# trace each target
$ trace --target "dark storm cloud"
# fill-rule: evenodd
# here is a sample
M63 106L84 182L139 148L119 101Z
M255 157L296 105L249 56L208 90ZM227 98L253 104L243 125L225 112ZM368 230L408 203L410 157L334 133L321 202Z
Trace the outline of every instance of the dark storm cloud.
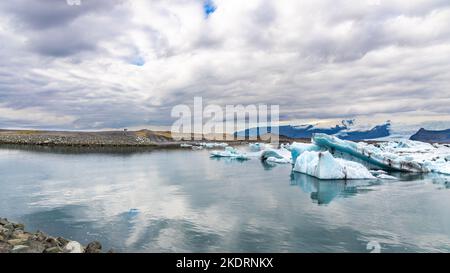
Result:
M11 20L14 30L26 37L26 43L30 50L34 51L40 54L52 57L65 57L89 51L95 51L98 47L98 43L105 39L114 37L120 30L121 21L128 15L128 11L122 0L84 0L80 6L70 5L64 0L39 0L35 1L19 0L17 1L3 1L0 4L0 11Z

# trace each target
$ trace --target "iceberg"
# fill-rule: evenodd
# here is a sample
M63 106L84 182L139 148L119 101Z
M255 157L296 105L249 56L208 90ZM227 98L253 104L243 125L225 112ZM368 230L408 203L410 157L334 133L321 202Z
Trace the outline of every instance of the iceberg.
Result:
M250 143L249 145L249 149L254 152L262 151L263 150L269 148L271 148L271 145L270 144L260 143Z
M212 148L221 147L226 147L229 145L226 143L210 143L202 142L204 143L199 143L199 146L201 146L208 149Z
M291 160L286 158L279 158L273 157L269 157L265 160L268 162L274 163L285 164L291 163Z
M352 179L375 179L375 178L366 167L359 163L338 158L334 158L329 151L322 152L310 151L304 151L297 159L294 166L294 171L310 175L320 179L334 180L345 179L343 180Z
M293 162L295 162L298 156L302 154L303 152L308 151L320 151L324 149L312 143L303 143L293 142L290 146L289 144L288 150L290 150Z
M317 134L313 136L313 143L321 147L325 148L333 153L337 151L351 156L385 170L416 172L422 173L425 172L429 172L429 169L423 164L419 162L411 160L411 158L404 158L395 153L391 152L387 149L383 149L383 146L378 147L364 143L358 143L350 141L342 140L336 137L324 134Z
M287 163L287 162L291 163L292 161L291 152L288 150L284 148L276 149L269 148L262 151L260 156L261 160L266 161L270 158L271 162L274 162L279 161L276 163Z
M385 174L380 174L376 176L378 179L387 180L399 180L396 177Z
M210 157L217 157L215 158L225 157L237 159L242 160L248 160L249 158L248 156L243 153L239 152L239 151L232 147L226 147L224 151L211 151L210 153Z
M349 155L354 158L370 164L382 170L422 173L427 173L431 172L450 175L450 161L447 160L450 155L450 147L443 144L431 144L418 141L409 140L391 141L374 144L358 143L342 140L336 137L322 134L318 134L313 137L313 142L317 145L328 150L333 153L339 152L345 155Z

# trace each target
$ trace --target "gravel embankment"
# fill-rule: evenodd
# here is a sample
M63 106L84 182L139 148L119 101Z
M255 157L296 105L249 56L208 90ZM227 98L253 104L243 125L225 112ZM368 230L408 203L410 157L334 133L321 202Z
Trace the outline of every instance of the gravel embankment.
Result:
M17 144L59 146L157 146L161 144L167 144L173 142L171 138L163 134L147 130L128 132L119 131L101 132L78 132L36 131L0 130L0 144Z

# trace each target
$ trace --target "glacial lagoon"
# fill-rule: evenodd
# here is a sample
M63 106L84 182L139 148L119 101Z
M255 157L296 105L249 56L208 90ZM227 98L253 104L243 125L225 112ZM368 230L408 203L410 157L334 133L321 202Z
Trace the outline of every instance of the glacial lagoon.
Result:
M268 164L256 159L245 161L209 158L209 150L172 149L164 150L61 148L13 146L0 146L0 216L25 224L28 230L41 230L53 236L62 236L85 244L94 240L101 241L105 249L112 248L119 252L370 252L373 245L381 246L380 252L450 252L450 184L448 176L392 173L399 180L339 181L322 181L306 175L292 172L291 164Z

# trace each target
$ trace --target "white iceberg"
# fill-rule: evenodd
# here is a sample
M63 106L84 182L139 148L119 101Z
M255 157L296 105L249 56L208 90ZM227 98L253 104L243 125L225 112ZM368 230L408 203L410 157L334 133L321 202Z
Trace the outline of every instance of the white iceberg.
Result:
M386 180L396 180L399 178L390 175L384 174L380 174L375 176L379 179Z
M366 167L359 163L333 157L328 151L323 152L309 151L304 151L297 159L294 166L294 171L303 173L322 179L334 179L338 180L343 179L373 179L375 178Z
M262 151L262 150L271 148L271 146L270 144L262 143L250 143L249 146L250 151L255 152Z
M295 162L298 156L302 154L303 152L308 151L320 151L324 149L312 143L302 143L294 142L290 145L289 145L287 149L290 150L291 154L292 161Z
M226 147L229 145L226 143L218 143L210 142L212 143L207 142L203 142L198 144L200 145L198 146L201 146L208 149L220 147Z
M273 157L269 157L265 160L268 162L282 164L287 164L291 163L291 160L286 158L279 158Z
M234 148L232 147L226 147L225 150L221 151L211 151L210 153L210 157L218 157L216 158L225 157L232 158L242 160L247 160L250 158L245 154L240 152Z

